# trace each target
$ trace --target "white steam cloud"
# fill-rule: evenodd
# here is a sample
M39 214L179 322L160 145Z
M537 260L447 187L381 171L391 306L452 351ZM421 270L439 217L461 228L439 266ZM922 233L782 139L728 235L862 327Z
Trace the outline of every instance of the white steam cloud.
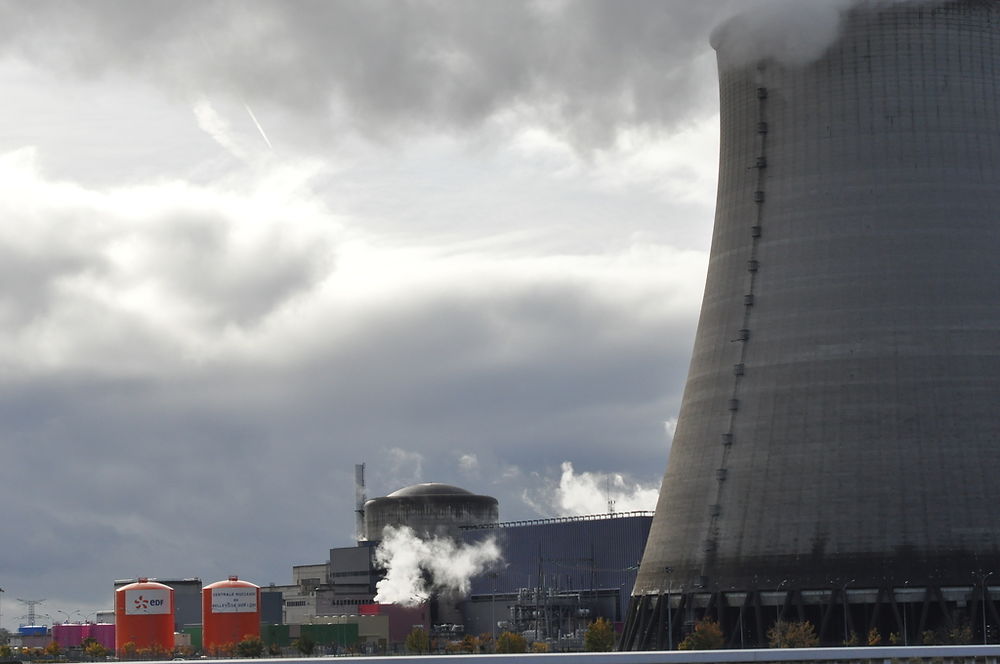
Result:
M618 512L651 510L655 508L659 493L659 485L645 485L631 481L621 473L584 472L577 474L571 462L566 461L561 464L561 476L557 487L547 487L534 492L525 492L521 497L538 512L547 516L574 516L609 513L609 509Z
M375 602L412 606L425 602L433 593L452 592L464 595L469 592L471 579L489 568L501 559L500 549L492 537L477 543L458 543L448 537L433 537L425 540L417 536L411 528L405 526L398 528L387 526L384 530L382 540L375 552L376 562L386 570L386 576L376 586Z
M822 2L802 2L798 0L774 0L753 7L718 25L711 35L711 45L719 51L722 66L734 66L766 59L773 59L786 65L805 65L817 59L831 46L838 36L844 15L856 2L849 0L829 0Z
M799 0L766 0L761 2L738 4L739 12L717 25L711 33L710 42L719 53L720 64L724 67L739 66L770 59L787 66L805 66L820 58L836 41L840 33L845 15L856 7L879 7L897 4L912 3L931 5L942 4L942 0L829 0L806 2Z

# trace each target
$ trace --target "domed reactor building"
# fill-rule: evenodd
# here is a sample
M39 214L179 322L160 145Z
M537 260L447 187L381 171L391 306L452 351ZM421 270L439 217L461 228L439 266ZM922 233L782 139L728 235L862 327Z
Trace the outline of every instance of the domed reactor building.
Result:
M826 645L866 638L871 628L901 644L953 638L1000 642L1000 310L1000 2L965 0L948 2L866 3L845 12L836 41L809 64L785 64L774 59L734 63L740 21L729 22L715 39L720 62L721 150L716 218L706 287L690 370L659 501L634 591L620 649L672 648L703 615L719 621L730 646L767 645L767 630L777 619L810 621Z
M367 501L364 505L364 522L368 540L380 540L386 526L411 528L419 537L446 536L457 539L461 527L498 523L498 502L494 497L474 494L462 488L442 483L423 483L400 489L385 496Z

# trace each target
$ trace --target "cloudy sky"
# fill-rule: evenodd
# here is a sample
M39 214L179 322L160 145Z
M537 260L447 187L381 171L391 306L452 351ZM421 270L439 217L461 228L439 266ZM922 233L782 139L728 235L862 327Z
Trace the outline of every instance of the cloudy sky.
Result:
M261 584L290 582L292 565L322 562L327 548L353 542L353 464L367 462L370 497L419 481L443 481L499 497L502 520L604 511L609 489L618 509L652 508L682 390L704 281L714 202L718 141L715 57L707 39L732 2L509 1L167 2L14 0L0 4L0 227L0 375L3 627L16 628L25 609L14 598L47 599L38 611L58 620L112 606L112 579L137 576L222 578L231 572Z

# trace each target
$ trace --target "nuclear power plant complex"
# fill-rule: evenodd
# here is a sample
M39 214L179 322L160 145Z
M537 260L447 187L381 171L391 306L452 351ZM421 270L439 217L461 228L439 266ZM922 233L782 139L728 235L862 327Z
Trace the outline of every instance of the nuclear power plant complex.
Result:
M844 14L837 39L811 62L786 62L776 57L745 57L755 38L740 18L727 22L713 36L720 68L721 142L717 208L706 286L689 373L661 492L631 602L621 649L668 649L703 615L718 620L730 646L766 645L766 630L778 619L811 621L824 644L839 644L875 631L913 645L924 635L965 627L982 643L1000 635L1000 361L1000 2L965 0L948 2L857 3Z
M192 649L232 654L234 640L257 635L272 655L289 654L297 641L313 639L329 653L404 653L407 634L420 627L442 643L470 635L495 644L499 632L512 631L550 650L580 650L586 626L598 616L616 624L619 650L672 650L706 618L717 623L727 648L766 647L777 623L809 622L819 645L1000 643L1000 0L838 3L839 29L821 44L751 14L730 18L711 37L718 56L721 130L718 194L707 278L687 381L655 512L611 514L502 522L497 499L447 484L425 482L366 499L363 464L356 468L356 542L319 552L314 563L293 566L291 584L259 586L233 577L203 587L200 579L129 579L116 582L114 625L99 630L101 640L117 639L116 647L172 649L181 634ZM415 592L389 601L382 594L393 573L389 542L401 532L413 550L436 538L461 551L488 551L458 580L440 583L431 564L410 563ZM85 634L62 630L80 646Z
M304 640L312 643L320 654L379 654L407 652L406 639L413 629L422 628L439 652L472 636L489 649L501 632L512 631L554 650L581 650L586 627L598 617L621 625L653 513L630 512L509 522L499 522L498 500L447 484L425 483L404 487L381 497L365 500L363 464L356 467L357 544L329 549L329 558L319 563L292 566L292 584L260 586L235 577L202 586L201 578L161 579L146 577L114 581L114 611L99 614L97 623L63 623L47 627L33 624L21 628L17 637L20 646L42 648L53 642L67 651L80 650L89 638L121 656L143 658L168 654L230 656L240 653L241 643L255 637L270 655L292 654ZM396 532L405 532L408 564L414 562L411 552L426 543L441 543L413 568L405 568L400 577L414 576L413 596L379 598L379 584L391 581L395 553L379 548ZM435 566L468 566L469 558L453 559L448 556L481 548L491 554L467 570L463 585L436 579Z

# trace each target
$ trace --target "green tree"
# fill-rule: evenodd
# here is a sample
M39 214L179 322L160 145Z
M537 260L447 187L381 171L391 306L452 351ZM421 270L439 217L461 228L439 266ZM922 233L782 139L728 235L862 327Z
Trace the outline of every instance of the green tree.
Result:
M615 641L615 635L611 623L602 617L597 619L588 626L584 636L584 648L586 651L607 652L613 649Z
M11 659L13 654L10 646L6 644L2 644L4 645L0 645L0 659Z
M303 656L311 656L315 650L316 644L312 639L307 636L302 636L293 643L295 647Z
M706 617L696 623L694 630L685 637L678 645L678 649L683 650L712 650L724 648L724 637L718 623Z
M524 653L527 649L527 643L523 636L507 631L505 631L498 636L496 643L496 652L505 654Z
M405 640L405 647L410 652L421 654L428 652L430 647L430 640L426 631L421 627L414 627L407 636Z
M767 635L770 647L775 648L800 648L815 647L820 642L810 621L798 621L792 622L779 620L768 630Z
M243 639L236 646L236 652L240 657L247 658L257 658L262 656L264 652L264 642L257 636L249 635L245 635Z

